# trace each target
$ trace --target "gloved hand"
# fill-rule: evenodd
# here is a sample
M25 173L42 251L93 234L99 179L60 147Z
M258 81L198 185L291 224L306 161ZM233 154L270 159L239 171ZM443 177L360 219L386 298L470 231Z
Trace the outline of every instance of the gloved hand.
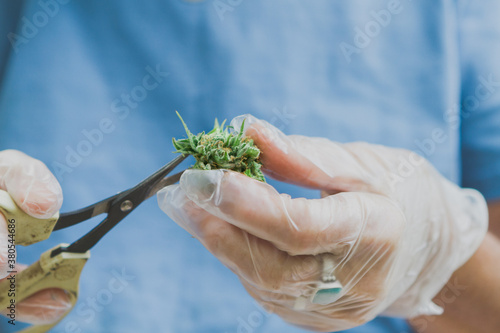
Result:
M55 214L60 208L62 204L62 190L56 179L43 163L15 150L0 151L0 189L7 191L21 209L33 217L42 218L48 218ZM16 319L33 324L48 324L55 321L71 308L71 304L65 292L59 289L47 289L36 294L23 301L16 304ZM4 216L0 213L0 278L5 278L8 274L8 238L7 223ZM23 270L24 265L16 265L17 271ZM1 313L6 313L5 309L1 309Z
M438 314L443 310L431 301L449 279L452 273L472 256L484 237L487 229L487 208L484 198L475 190L462 189L445 179L423 158L409 151L364 143L339 144L325 139L300 136L286 136L266 122L247 116L245 131L262 151L263 171L276 179L323 191L321 199L309 200L280 194L271 186L234 172L219 170L209 171L189 170L184 173L179 184L167 187L158 194L159 205L172 219L194 236L230 269L237 274L249 293L267 310L277 314L290 323L313 330L328 331L346 329L365 323L380 314L409 317L425 314ZM337 300L329 304L313 303L321 278L334 275L343 286ZM244 117L233 119L232 126L238 130Z

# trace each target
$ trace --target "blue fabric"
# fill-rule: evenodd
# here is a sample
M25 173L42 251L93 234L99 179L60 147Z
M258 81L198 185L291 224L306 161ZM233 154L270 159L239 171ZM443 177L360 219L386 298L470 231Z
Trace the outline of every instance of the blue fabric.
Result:
M58 177L66 196L62 211L80 208L135 184L172 158L171 138L185 135L174 111L178 109L193 132L210 129L215 118L224 119L248 112L269 121L286 133L326 137L342 142L359 140L415 150L429 159L448 178L480 189L491 199L500 196L500 131L499 94L493 94L468 117L460 116L461 101L480 84L478 76L499 78L498 51L491 43L499 29L494 15L483 16L494 4L494 0L473 4L448 0L394 1L261 0L243 1L93 1L43 0L18 2L18 7L8 0L0 1L0 36L8 36L0 41L0 149L15 148L44 161ZM237 278L199 244L161 212L152 199L129 216L92 250L92 257L82 274L80 303L53 332L299 332L303 330L286 325L278 317L265 314L244 291ZM70 242L91 228L92 223L54 233L50 240L20 250L20 261L35 262L41 252L61 242ZM348 332L411 332L403 320L380 318ZM279 191L310 198L319 196L316 192L274 182ZM0 320L1 331L10 331L4 320Z
M461 130L462 144L463 186L479 188L488 199L495 199L500 197L500 187L497 182L500 177L500 125L499 107L500 103L500 66L497 60L500 53L500 46L497 42L500 38L500 22L494 18L496 13L500 13L500 2L490 0L485 2L477 3L472 1L463 7L460 47L463 59L462 64L462 112L463 124Z

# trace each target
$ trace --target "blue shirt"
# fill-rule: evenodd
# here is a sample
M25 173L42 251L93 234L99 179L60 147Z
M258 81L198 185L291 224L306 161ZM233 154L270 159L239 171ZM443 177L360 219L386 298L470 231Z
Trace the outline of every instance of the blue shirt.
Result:
M173 158L171 138L185 135L174 110L178 110L194 133L210 129L215 118L224 119L247 113L266 120L287 133L323 137L342 142L359 140L415 150L430 160L445 176L458 183L479 189L489 199L500 198L500 82L498 3L493 0L480 2L443 0L397 1L258 0L154 1L90 1L50 0L16 2L0 1L0 119L0 149L15 148L44 161L60 180L65 196L62 212L79 208L134 185ZM159 210L154 199L142 205L95 246L82 275L80 299L74 310L53 332L303 332L263 312L246 293L237 278L198 243ZM21 249L17 260L28 263L35 261L40 253L55 245L77 239L99 220L54 233L50 240ZM380 318L347 332L411 332L403 320ZM272 181L279 191L310 198L319 196L316 192ZM11 331L5 320L0 320L1 330Z

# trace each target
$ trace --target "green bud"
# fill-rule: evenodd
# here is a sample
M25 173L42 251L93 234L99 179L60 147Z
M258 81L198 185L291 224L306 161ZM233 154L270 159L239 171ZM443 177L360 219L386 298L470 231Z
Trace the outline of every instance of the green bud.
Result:
M244 174L257 180L265 182L265 178L261 170L261 164L259 160L260 150L255 145L251 139L243 136L244 121L237 135L229 132L230 125L225 127L225 120L219 125L216 118L214 128L208 133L203 132L196 135L192 134L178 112L176 112L184 127L187 135L185 139L172 139L173 145L176 150L175 152L194 156L196 162L192 168L204 170L221 169L230 169Z

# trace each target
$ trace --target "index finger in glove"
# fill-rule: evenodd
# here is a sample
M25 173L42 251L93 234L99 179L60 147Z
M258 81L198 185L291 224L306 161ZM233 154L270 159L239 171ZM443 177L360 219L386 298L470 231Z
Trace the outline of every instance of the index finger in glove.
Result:
M42 162L16 150L5 150L0 152L0 189L7 191L21 209L30 215L37 218L48 218L55 214L60 208L62 204L62 191L58 182L54 176Z
M370 183L372 178L359 162L359 157L344 145L321 138L313 138L296 135L286 136L278 129L265 121L256 118L250 115L235 117L231 123L234 128L240 128L243 121L245 121L245 135L252 138L261 151L260 159L263 164L262 170L267 174L278 180L311 188L324 190L329 192L352 191L371 191Z
M207 171L187 170L181 178L180 185L190 199L200 207L212 214L258 237L271 242L278 248L293 255L329 252L336 254L345 251L363 234L382 242L386 239L393 240L401 230L402 212L388 199L379 195L367 193L343 193L326 197L321 199L307 200L302 198L294 199L287 195L280 194L271 186L235 172L220 170Z

